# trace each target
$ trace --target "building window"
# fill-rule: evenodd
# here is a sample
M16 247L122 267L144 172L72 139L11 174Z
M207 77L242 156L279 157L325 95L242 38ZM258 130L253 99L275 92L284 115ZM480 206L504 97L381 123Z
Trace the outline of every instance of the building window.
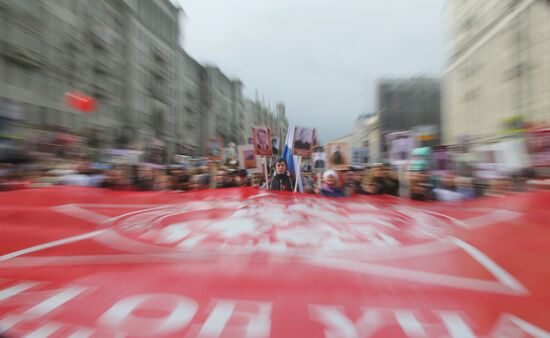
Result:
M40 124L44 127L48 126L49 122L49 113L47 109L48 108L42 107L40 114Z
M6 64L6 63L3 58L0 58L0 79L7 79Z

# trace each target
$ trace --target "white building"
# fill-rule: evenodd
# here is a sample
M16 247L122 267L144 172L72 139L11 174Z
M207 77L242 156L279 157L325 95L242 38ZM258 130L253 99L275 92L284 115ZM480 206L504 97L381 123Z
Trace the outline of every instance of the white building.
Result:
M352 147L367 147L369 152L369 163L373 163L381 161L380 153L381 149L380 139L381 135L380 131L379 114L375 113L376 114L365 114L361 115L356 119L355 128L351 139Z
M449 41L447 51L449 58L443 82L443 129L444 143L451 144L456 143L465 136L483 139L499 136L503 129L503 123L505 119L521 116L525 121L535 123L550 122L550 2L546 0L449 0L445 12Z

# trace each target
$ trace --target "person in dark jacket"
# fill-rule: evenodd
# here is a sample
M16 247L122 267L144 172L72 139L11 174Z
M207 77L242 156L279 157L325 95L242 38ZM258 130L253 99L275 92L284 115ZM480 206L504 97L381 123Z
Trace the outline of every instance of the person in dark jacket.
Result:
M378 185L378 194L386 194L394 196L399 196L399 182L395 175L392 175L388 166L383 166L375 167L374 172L374 176L372 180L374 184Z
M150 191L154 190L154 174L152 168L145 166L141 166L138 168L136 168L136 175L134 184L137 190L142 191Z
M337 182L338 176L336 172L332 170L327 170L323 175L323 182L322 187L320 193L321 196L334 197L345 197L344 192L338 187Z
M429 174L425 172L418 172L414 173L411 173L410 183L411 187L410 197L412 200L423 201L432 201L436 200L434 190L434 186L430 182Z
M275 173L271 180L270 189L280 191L293 191L292 180L290 174L287 170L287 166L286 162L284 158L277 159Z

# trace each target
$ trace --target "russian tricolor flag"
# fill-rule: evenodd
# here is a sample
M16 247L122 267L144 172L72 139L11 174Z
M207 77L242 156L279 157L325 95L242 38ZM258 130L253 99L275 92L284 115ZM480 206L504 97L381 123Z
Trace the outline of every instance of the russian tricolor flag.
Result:
M301 177L301 172L298 166L299 161L298 156L293 155L294 132L294 128L289 127L282 156L285 160L287 164L287 170L295 177L295 181L298 186L298 191L303 193L303 187Z

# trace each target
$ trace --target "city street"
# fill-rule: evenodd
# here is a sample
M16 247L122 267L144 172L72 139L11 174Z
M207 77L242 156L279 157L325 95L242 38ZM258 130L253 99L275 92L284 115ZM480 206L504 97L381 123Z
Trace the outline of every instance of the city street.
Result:
M0 0L0 338L550 338L550 0L260 0Z

